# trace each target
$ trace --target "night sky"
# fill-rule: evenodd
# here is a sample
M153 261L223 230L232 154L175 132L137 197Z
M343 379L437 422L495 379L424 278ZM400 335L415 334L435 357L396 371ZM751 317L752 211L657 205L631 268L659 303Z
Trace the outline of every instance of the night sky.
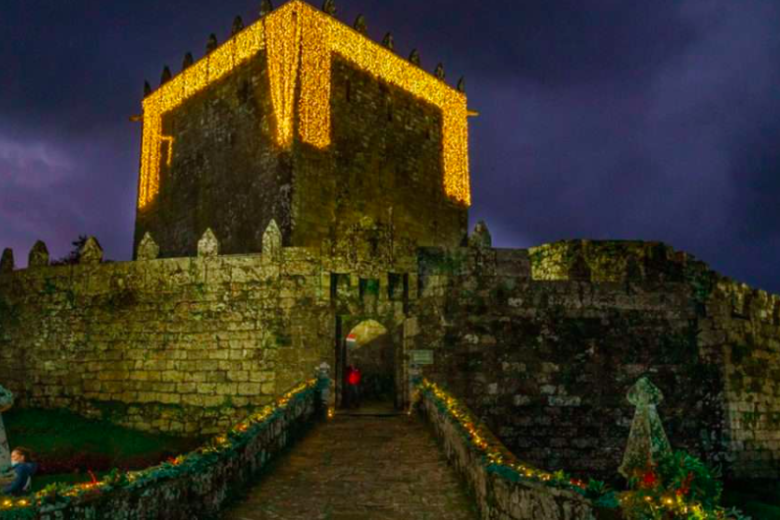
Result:
M618 0L455 1L451 0L337 0L338 17L351 25L358 13L366 14L370 36L378 42L388 29L394 33L398 53L405 56L416 46L428 71L443 60L450 84L465 74L470 107L481 115L471 121L472 221L486 219L497 247L529 247L566 238L662 240L705 261L721 273L760 288L780 292L780 2L741 0L632 1ZM216 33L220 42L227 40L234 15L241 14L246 24L256 21L260 1L134 0L6 0L0 13L0 248L13 247L17 265L25 266L29 249L38 238L47 242L52 258L64 257L79 234L96 235L111 260L131 258L141 127L129 117L139 113L144 78L157 87L164 63L178 73L186 50L201 58L209 33Z

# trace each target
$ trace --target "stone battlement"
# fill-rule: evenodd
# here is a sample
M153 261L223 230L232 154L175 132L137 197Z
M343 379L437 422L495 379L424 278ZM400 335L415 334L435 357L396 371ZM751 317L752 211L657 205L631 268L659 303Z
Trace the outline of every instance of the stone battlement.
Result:
M96 241L89 240L79 265L48 266L43 243L34 246L29 269L14 270L7 252L0 271L0 361L5 368L0 383L17 393L21 406L69 407L89 416L101 416L135 428L193 435L218 431L268 402L295 382L310 376L322 362L338 365L338 346L352 327L368 319L386 328L395 351L396 389L406 401L411 350L432 350L434 365L424 367L425 375L451 388L482 416L509 446L536 464L573 470L617 466L627 433L630 405L621 398L639 375L648 374L670 398L660 409L673 442L739 471L775 475L780 449L775 433L780 410L773 374L780 369L778 298L710 272L706 265L661 243L566 241L525 250L495 249L475 234L466 248L415 248L412 243L390 243L388 228L367 221L353 229L352 242L320 248L283 247L275 224L265 232L263 254L222 255L216 235L207 231L198 244L199 257L157 258L153 239L144 240L136 261L104 263ZM592 459L595 445L607 450L602 458ZM598 263L601 253L611 256L610 264Z

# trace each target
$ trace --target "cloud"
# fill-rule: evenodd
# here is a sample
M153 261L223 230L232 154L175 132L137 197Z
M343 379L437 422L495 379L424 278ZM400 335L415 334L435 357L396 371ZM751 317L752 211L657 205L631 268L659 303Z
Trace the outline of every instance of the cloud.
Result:
M780 290L770 267L780 259L780 151L780 95L779 3L759 0L661 0L649 2L558 0L546 2L483 2L354 0L339 3L339 18L350 24L361 11L368 16L369 32L376 41L392 30L401 56L418 47L427 71L443 61L451 84L465 74L470 104L482 116L471 120L472 221L485 218L499 247L526 247L563 238L623 238L663 240L692 253L730 275ZM143 77L156 81L165 62L175 71L187 49L201 56L206 35L214 31L223 42L233 17L220 4L179 1L130 3L78 0L76 4L49 1L32 10L27 2L12 2L0 21L4 35L0 139L0 245L34 234L47 240L61 257L80 233L96 234L110 258L130 258L140 131L126 119L138 111ZM257 1L241 0L232 7L248 24L256 20ZM47 29L32 38L28 20Z
M26 254L37 238L47 242L52 259L64 256L71 250L71 243L81 234L97 236L110 259L128 259L130 255L135 191L137 156L137 139L132 136L132 126L125 128L106 128L98 135L63 136L60 140L34 141L11 140L0 133L0 217L4 225L0 228L0 247L13 247L16 251L16 264L24 267Z
M64 153L61 149L50 143L40 141L34 142L26 142L16 141L0 134L0 185L5 189L11 189L17 187L41 189L51 185L67 177L73 168L73 160Z
M490 96L471 95L472 104L479 103L480 118L472 122L472 170L477 212L503 227L514 226L518 235L537 244L565 238L628 238L666 241L734 274L744 275L750 262L727 262L728 247L745 239L748 227L758 240L761 233L780 234L780 210L774 200L780 192L780 152L780 105L776 91L780 61L777 31L778 15L767 3L715 3L687 2L652 19L650 25L668 17L673 27L683 28L678 43L658 52L641 46L646 33L623 32L623 42L610 35L607 40L629 51L606 49L601 58L588 51L594 71L555 75L569 60L556 53L537 52L550 61L548 70L541 66L530 75L528 67L518 66L513 75L484 78L480 86ZM596 63L591 60L614 61L614 52L623 52L634 59L646 54L659 57L644 71L630 66L630 60L618 60L622 65ZM780 258L780 250L757 241L744 248L766 258ZM586 36L580 29L570 34L560 26L561 38Z

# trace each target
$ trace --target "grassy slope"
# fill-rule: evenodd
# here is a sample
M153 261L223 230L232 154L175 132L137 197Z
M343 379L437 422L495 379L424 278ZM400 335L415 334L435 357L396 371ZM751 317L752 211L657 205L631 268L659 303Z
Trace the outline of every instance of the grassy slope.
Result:
M15 409L3 415L11 446L23 445L35 452L35 460L41 464L41 473L67 473L77 470L108 470L114 467L125 469L138 469L155 464L167 458L193 449L199 444L198 440L177 438L134 431L114 425L104 421L90 420L64 410Z

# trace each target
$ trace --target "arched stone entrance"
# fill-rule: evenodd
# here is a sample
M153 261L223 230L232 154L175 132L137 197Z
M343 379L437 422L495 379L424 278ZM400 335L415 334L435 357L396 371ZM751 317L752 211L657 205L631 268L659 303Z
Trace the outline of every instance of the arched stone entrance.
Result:
M351 364L361 371L361 397L359 409L367 413L375 412L380 413L400 410L403 405L403 386L400 381L401 373L401 327L387 326L372 318L358 318L343 316L337 318L336 365L336 405L338 409L345 409L347 388L346 375L346 368Z

